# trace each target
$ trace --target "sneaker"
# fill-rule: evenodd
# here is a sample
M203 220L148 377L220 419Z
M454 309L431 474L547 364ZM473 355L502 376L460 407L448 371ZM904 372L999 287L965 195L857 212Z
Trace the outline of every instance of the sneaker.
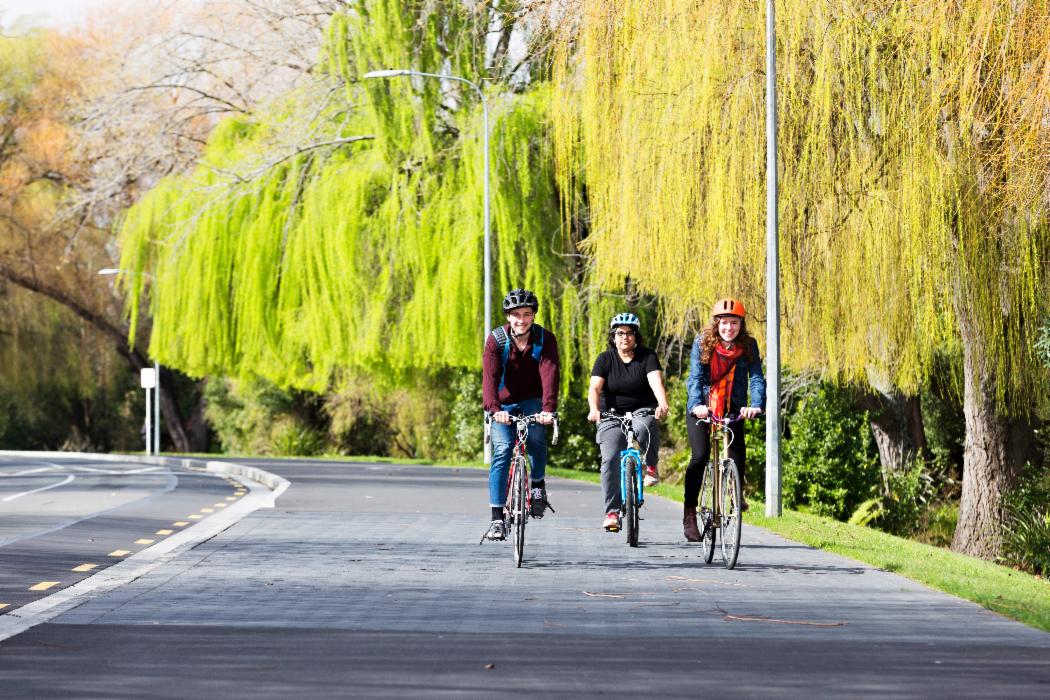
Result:
M652 487L660 481L656 466L645 466L645 475L643 481L643 485L646 487Z
M531 503L530 516L537 519L542 518L546 510L549 506L545 489L541 487L533 487L531 490Z
M498 519L491 521L489 528L485 536L485 539L496 541L501 541L506 539L506 529L503 520Z
M603 525L604 529L609 532L618 532L620 529L620 514L614 511L607 513Z

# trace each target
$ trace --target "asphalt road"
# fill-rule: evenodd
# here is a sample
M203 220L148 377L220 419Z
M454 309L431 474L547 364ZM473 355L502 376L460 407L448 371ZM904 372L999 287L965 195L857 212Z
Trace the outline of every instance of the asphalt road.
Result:
M129 462L96 461L72 458L27 458L0 455L0 612L6 613L85 579L228 506L244 493L235 482L210 474L183 469Z
M601 499L598 486L550 479L549 492L558 513L529 524L525 567L514 568L509 544L477 544L488 520L485 473L479 470L385 465L250 461L292 482L273 510L256 510L230 528L124 586L86 599L79 606L0 644L0 693L5 697L364 697L525 695L551 697L588 697L600 695L770 697L1047 697L1050 690L1050 636L906 579L745 526L740 563L734 572L703 563L699 550L682 539L679 506L651 497L637 550L626 547L623 536L601 531Z

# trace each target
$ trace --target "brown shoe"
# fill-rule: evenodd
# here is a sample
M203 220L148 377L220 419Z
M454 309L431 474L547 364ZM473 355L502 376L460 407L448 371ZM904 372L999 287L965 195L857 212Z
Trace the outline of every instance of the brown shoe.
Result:
M701 541L701 534L698 527L697 518L697 513L694 507L685 507L683 521L684 535L688 542L697 542Z

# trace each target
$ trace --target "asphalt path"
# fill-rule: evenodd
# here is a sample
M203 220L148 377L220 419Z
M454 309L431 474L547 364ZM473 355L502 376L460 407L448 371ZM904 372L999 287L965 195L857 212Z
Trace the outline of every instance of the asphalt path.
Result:
M550 479L549 492L558 513L529 523L525 566L514 568L509 543L477 544L489 518L483 470L309 461L251 461L292 482L273 510L256 510L225 531L139 578L0 643L0 675L3 697L363 697L527 695L549 697L588 697L602 695L768 697L1047 697L1050 690L1050 636L892 574L745 526L739 566L733 571L704 563L698 548L682 539L679 505L650 497L638 548L627 548L623 536L601 531L602 498L596 485Z

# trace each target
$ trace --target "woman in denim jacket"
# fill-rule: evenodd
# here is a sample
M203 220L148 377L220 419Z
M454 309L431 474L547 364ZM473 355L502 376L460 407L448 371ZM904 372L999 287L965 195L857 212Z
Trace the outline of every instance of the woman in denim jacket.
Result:
M730 425L734 437L729 446L729 456L738 464L742 486L746 481L746 454L743 421L761 414L765 401L765 382L757 343L747 331L745 321L746 312L742 301L724 298L714 304L710 322L693 343L687 389L687 428L691 451L691 457L684 479L684 535L689 542L701 540L696 511L703 473L710 456L710 424L696 422L711 415L719 418L738 416ZM748 506L745 499L741 509L746 511Z

